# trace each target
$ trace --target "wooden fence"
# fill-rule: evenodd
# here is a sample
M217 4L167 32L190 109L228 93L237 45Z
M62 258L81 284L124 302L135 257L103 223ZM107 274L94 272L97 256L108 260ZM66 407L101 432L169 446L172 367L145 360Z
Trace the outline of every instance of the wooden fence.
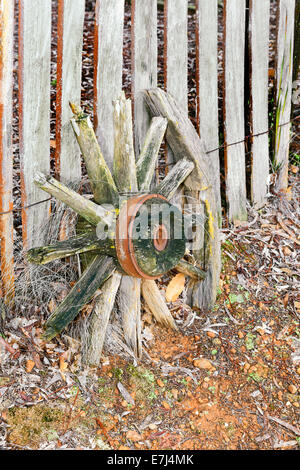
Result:
M163 2L164 14L164 88L174 95L182 108L188 113L188 6L193 9L196 19L196 55L197 125L214 169L216 194L221 209L219 149L224 148L227 213L230 221L245 220L247 216L245 141L251 152L251 202L258 208L266 202L269 173L269 141L268 92L270 0L224 0L222 21L224 29L222 84L218 78L220 48L218 48L219 0L163 0L131 0L131 65L136 154L138 155L149 123L147 112L137 96L140 89L157 87L157 63L158 55L157 32L157 9ZM50 173L50 85L52 0L0 0L0 213L2 294L7 300L12 296L14 283L13 236L14 207L12 130L13 114L12 98L14 78L14 42L18 39L18 102L20 170L22 202L22 229L24 248L40 243L39 234L50 210L50 201L37 204L45 199L45 194L32 183L36 170ZM55 172L62 181L71 182L81 179L80 153L71 130L68 101L80 102L81 89L83 30L86 0L58 0L57 49L56 136ZM113 149L113 112L112 101L119 97L122 88L124 15L124 0L97 0L95 6L94 79L94 126L107 162L112 167ZM274 146L275 162L280 165L278 189L286 189L290 130L294 18L295 0L277 0L276 87L276 133ZM251 139L247 139L245 133L245 92L249 93L250 125ZM220 138L220 120L224 122L224 144ZM223 118L219 114L220 91L223 97ZM18 33L14 27L14 18L18 12ZM250 67L245 67L249 51ZM172 159L170 148L167 158Z

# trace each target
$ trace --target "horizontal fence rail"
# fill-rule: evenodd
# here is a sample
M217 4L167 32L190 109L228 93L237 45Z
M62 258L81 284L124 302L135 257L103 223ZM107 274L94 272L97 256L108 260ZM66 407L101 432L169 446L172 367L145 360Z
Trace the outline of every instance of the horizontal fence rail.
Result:
M247 219L247 178L249 178L250 200L256 208L262 207L267 200L270 162L269 72L270 20L271 0L223 0L221 7L219 0L167 0L163 2L155 0L114 0L95 0L92 4L94 8L93 93L94 125L101 149L109 166L112 171L115 141L113 122L113 102L120 97L122 87L124 34L128 19L128 6L130 2L131 66L131 91L133 107L135 158L139 156L150 122L149 115L139 97L139 90L158 86L158 63L163 64L163 85L176 99L184 112L189 113L189 80L195 84L196 96L195 125L202 139L215 176L213 183L220 216L225 210L229 221L235 222ZM42 243L42 227L50 213L51 201L32 183L36 171L52 172L64 183L78 182L82 174L80 153L69 122L71 115L69 100L79 104L82 88L83 41L85 15L87 7L85 0L57 0L57 30L55 42L51 33L54 19L53 0L0 0L0 95L0 214L1 294L7 303L13 298L14 275L14 242L13 233L14 213L22 212L22 229L23 245L26 249ZM274 151L274 161L278 168L277 190L287 189L287 178L291 120L292 70L295 0L278 0L275 77L276 103ZM55 104L55 154L50 158L50 93L51 51L55 48L56 87ZM195 21L195 75L191 78L188 66L190 38L188 32L189 21ZM19 166L21 203L14 203L13 173ZM18 62L18 108L13 110L14 60ZM163 49L159 53L158 36L158 7L163 9ZM17 164L13 163L13 120L19 123L18 144L14 152L18 153ZM221 207L221 171L220 158L224 154L225 207ZM174 164L171 148L165 148L165 168ZM252 155L250 173L246 171L248 152ZM220 30L223 43L220 47Z

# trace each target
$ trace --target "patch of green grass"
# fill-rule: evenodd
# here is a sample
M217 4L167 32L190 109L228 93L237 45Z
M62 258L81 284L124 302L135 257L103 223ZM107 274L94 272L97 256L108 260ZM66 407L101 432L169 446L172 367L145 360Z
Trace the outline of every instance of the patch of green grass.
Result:
M261 376L257 373L255 372L251 372L253 373L250 373L247 379L247 381L251 381L252 380L257 383L259 383L263 380Z
M248 351L255 349L255 341L256 335L255 335L251 333L247 333L245 341L245 345Z

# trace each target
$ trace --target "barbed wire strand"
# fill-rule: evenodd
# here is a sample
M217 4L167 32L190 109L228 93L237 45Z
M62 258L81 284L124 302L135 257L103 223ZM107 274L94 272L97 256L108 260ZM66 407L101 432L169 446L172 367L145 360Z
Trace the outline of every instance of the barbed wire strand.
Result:
M267 130L256 134L251 134L247 135L244 139L228 144L224 143L224 144L214 149L213 149L206 152L204 153L209 154L222 149L241 144L242 143L246 143L248 139L255 137L258 137L262 135L268 134L271 130L271 128ZM0 212L0 215L7 215L7 214L19 211L26 210L32 207L49 201L53 199L54 198L50 197L49 198L24 206L14 207L13 209L6 211ZM300 116L297 116L297 117L285 123L279 124L278 127L281 127L286 126L300 119ZM156 169L160 169L163 167L169 166L174 164L173 161L172 163L166 164L156 167Z

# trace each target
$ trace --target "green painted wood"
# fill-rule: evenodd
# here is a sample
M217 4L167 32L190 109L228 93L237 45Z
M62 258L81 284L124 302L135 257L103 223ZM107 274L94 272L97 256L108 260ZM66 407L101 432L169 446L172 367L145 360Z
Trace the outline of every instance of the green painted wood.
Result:
M89 302L96 292L101 286L112 274L115 269L113 258L98 256L94 260L85 271L66 297L49 318L46 323L44 336L47 340L51 340L55 336L63 331L69 323L75 319L79 312L87 302Z
M109 239L100 240L95 232L90 233L86 233L82 235L75 236L63 241L61 241L51 245L38 247L29 250L26 255L28 261L37 264L46 264L54 260L68 257L74 255L91 251L100 254L105 254L116 257L114 241Z

